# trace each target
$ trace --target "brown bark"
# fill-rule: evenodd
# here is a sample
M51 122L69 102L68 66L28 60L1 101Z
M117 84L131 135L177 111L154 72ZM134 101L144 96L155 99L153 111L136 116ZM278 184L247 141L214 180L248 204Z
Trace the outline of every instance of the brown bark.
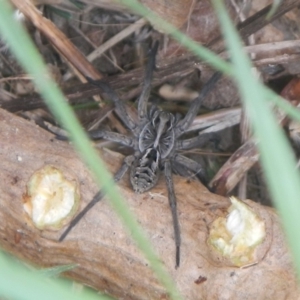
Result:
M139 251L112 210L107 199L96 205L61 244L57 240L63 231L40 231L31 224L23 209L23 197L26 191L26 185L30 177L35 171L48 164L56 167L74 177L80 184L82 202L81 209L93 196L98 191L88 171L68 143L55 140L52 135L33 124L0 109L0 157L1 161L0 184L1 193L0 202L0 246L15 255L38 266L47 267L75 263L79 266L70 271L66 275L100 290L108 292L123 299L164 299L168 298L164 289L157 281L143 256ZM300 294L298 290L289 255L279 225L278 216L271 210L249 201L250 205L261 211L266 221L267 235L257 264L245 269L224 266L221 261L217 262L206 245L209 224L217 217L225 214L228 203L227 199L210 193L199 183L174 176L181 229L182 242L181 265L179 269L174 270L174 246L172 220L168 204L167 194L163 178L159 182L157 186L149 192L141 195L134 194L129 184L128 176L119 183L119 190L147 233L155 249L176 283L184 299L298 299ZM110 170L115 171L121 163L121 156L107 151L102 151L102 157L106 162Z

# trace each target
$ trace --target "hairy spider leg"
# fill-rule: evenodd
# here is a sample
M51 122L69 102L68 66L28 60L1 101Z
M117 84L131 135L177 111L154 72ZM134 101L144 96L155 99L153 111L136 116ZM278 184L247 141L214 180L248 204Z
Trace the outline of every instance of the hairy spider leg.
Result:
M176 150L187 150L192 149L196 147L201 147L210 140L213 134L211 133L206 133L208 134L199 135L195 137L187 139L180 140L176 142Z
M194 99L187 113L183 119L179 121L175 129L176 138L177 137L178 137L184 133L189 127L193 121L197 114L200 108L202 101L208 94L212 89L212 88L222 76L222 73L218 72L215 72L208 81L203 87L198 97Z
M119 143L125 146L132 147L134 147L134 142L132 138L122 134L110 131L104 130L92 130L88 132L87 131L88 136L92 139L105 139L114 142ZM51 125L52 124L47 124L45 127L53 133L55 134L56 139L61 140L67 140L70 138L69 137L68 133L64 130Z
M175 266L176 270L179 267L180 263L180 244L181 246L180 228L178 218L177 207L177 203L174 188L172 177L172 169L171 164L169 160L164 161L164 167L166 182L167 187L168 191L168 195L169 205L171 210L173 222L174 234L175 244L176 248L175 257Z
M172 164L168 158L164 163L164 168L166 183L168 194L169 205L171 210L173 222L174 236L176 249L175 254L175 268L177 269L180 264L180 248L181 244L180 227L178 218L177 203L172 176ZM176 154L174 158L174 163L177 163L194 172L199 174L201 178L204 178L205 173L202 166L196 162L180 154Z
M92 208L101 200L102 200L105 195L104 191L100 190L94 197L84 208L76 217L72 220L67 228L60 237L59 240L60 242L64 240L65 238L69 233L77 224L88 211ZM133 155L130 155L125 158L123 163L119 170L116 173L113 178L114 182L117 182L122 179L122 178L128 170L131 164L133 159Z
M153 72L155 68L155 59L159 44L157 40L154 45L151 49L149 55L148 61L145 74L145 79L143 85L142 91L139 97L138 102L138 114L140 122L145 120L147 115L147 105L151 89L151 84L153 76ZM107 94L109 98L113 101L116 107L116 110L119 116L127 127L136 135L138 135L140 130L139 130L137 125L132 119L128 113L124 104L119 98L115 92L107 82L101 81L96 81L90 78L91 77L86 77L87 81L92 84L100 88L103 92Z
M155 68L155 61L156 55L158 48L158 41L156 41L154 45L151 49L149 54L147 66L146 65L145 77L143 85L143 88L138 100L138 110L139 124L144 123L147 118L147 108L148 100L150 95L152 78L153 78L153 72Z
M124 104L120 99L116 93L107 82L100 80L101 81L96 81L90 78L91 77L86 77L87 81L92 84L100 88L102 92L106 93L108 97L112 100L115 106L115 109L121 119L124 123L130 130L134 131L137 126L137 124L133 121L131 117L127 112L126 108Z
M180 154L176 154L174 158L174 161L179 164L192 171L196 174L194 175L198 174L203 181L205 181L205 171L201 164L200 164L193 160L187 157Z
M92 130L88 132L89 137L92 139L105 139L110 141L113 142L119 143L125 146L132 147L134 147L134 142L132 138L128 136L118 133L110 131L104 130Z

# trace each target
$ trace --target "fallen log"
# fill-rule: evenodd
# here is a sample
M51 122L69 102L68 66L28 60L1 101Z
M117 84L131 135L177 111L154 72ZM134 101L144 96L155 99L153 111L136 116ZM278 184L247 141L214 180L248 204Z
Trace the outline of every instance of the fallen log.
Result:
M36 228L24 209L28 181L35 172L48 165L61 170L65 175L78 183L81 197L79 211L89 202L98 190L89 171L82 162L69 143L56 140L51 133L45 131L36 125L0 109L0 157L1 161L0 184L0 247L23 260L39 267L49 267L76 263L77 267L64 274L70 278L122 299L169 299L165 290L155 277L143 255L137 248L109 204L108 199L104 199L93 208L71 232L63 243L57 242L65 227L59 230L41 230ZM156 187L144 194L135 194L130 187L128 175L118 185L118 189L145 230L156 252L174 280L184 299L299 299L300 294L288 250L285 244L278 217L273 209L262 206L251 201L245 203L263 220L266 234L258 249L254 263L247 267L238 267L224 259L207 243L212 223L218 218L227 216L230 203L227 198L212 194L199 182L174 175L174 184L178 202L178 208L182 239L181 264L177 271L174 267L174 246L172 221L164 179L160 180ZM102 149L100 153L110 171L115 172L121 164L122 155Z

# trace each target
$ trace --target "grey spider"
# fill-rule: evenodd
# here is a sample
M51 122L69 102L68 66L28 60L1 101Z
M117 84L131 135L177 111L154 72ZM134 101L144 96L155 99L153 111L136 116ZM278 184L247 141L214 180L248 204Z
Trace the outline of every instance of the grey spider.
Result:
M180 246L181 242L180 233L180 228L177 214L176 199L172 178L172 170L182 167L197 174L204 175L204 170L202 166L189 158L182 155L179 151L193 148L198 145L200 140L199 136L187 139L179 139L186 131L194 119L200 107L201 101L208 93L221 75L216 72L204 86L198 97L194 99L185 117L182 120L179 115L164 111L152 105L148 111L147 106L151 88L151 83L155 66L155 58L158 47L158 43L156 43L150 52L145 74L145 78L141 94L138 100L138 122L133 121L127 112L124 104L108 84L103 81L95 81L89 78L88 81L97 86L105 93L109 96L114 103L115 109L123 122L131 131L133 135L128 136L113 132L102 130L95 130L88 132L89 136L94 139L98 139L103 138L133 148L134 154L126 157L121 167L114 176L115 182L119 181L130 168L130 178L131 184L135 192L139 193L143 193L155 186L163 169L164 171L168 193L169 204L171 209L174 229L175 244L176 248L175 255L175 268L179 267L180 263ZM104 197L104 193L100 190L87 205L71 222L58 241L62 241L70 231L91 208Z

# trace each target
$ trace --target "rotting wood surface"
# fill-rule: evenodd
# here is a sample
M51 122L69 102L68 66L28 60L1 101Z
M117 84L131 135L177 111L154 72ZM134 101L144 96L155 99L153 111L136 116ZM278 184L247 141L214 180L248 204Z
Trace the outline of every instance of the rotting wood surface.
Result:
M51 134L27 121L0 109L0 156L1 162L0 183L1 187L0 208L0 247L20 258L40 267L48 267L75 263L79 266L68 272L67 276L122 299L168 299L164 289L157 281L143 256L136 247L106 199L96 205L62 243L56 242L63 231L40 231L33 227L23 209L23 197L26 191L26 185L30 177L35 171L48 164L56 167L74 177L80 184L82 201L81 208L93 197L97 189L89 172L68 143L55 140ZM244 269L229 267L215 260L208 249L206 242L209 226L216 217L224 215L229 203L227 199L210 193L198 182L188 180L174 175L174 183L177 197L182 239L181 265L179 269L174 270L174 246L172 220L168 204L167 193L163 179L149 192L141 195L133 194L127 176L119 183L119 190L138 219L177 285L184 299L299 299L300 297L290 259L279 224L278 216L271 209L249 202L252 207L263 215L266 222L267 236L257 264ZM121 155L102 150L102 157L111 171L115 171L121 163Z

